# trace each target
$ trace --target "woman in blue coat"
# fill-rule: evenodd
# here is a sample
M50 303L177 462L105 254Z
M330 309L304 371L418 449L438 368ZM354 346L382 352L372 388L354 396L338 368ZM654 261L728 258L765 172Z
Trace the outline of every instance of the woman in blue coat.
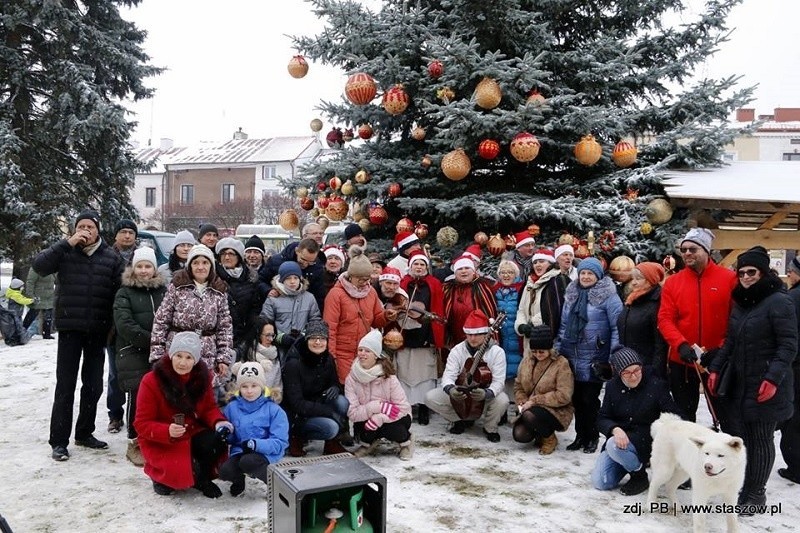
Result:
M574 451L583 448L584 453L595 453L598 443L597 418L600 406L599 394L603 383L592 371L592 364L597 363L608 364L610 347L619 345L617 322L623 307L612 280L604 275L601 263L596 258L585 258L578 266L578 279L570 283L566 290L559 333L555 348L570 362L575 378L575 385L572 399L575 410L576 440L567 446L567 450Z
M519 365L522 359L522 354L520 338L517 334L514 327L519 303L519 293L525 281L516 281L519 276L519 269L515 263L504 259L499 265L497 272L498 280L493 289L497 305L498 311L506 314L506 319L500 331L500 344L506 354L506 380L510 382L510 386L513 390L513 382L516 376Z

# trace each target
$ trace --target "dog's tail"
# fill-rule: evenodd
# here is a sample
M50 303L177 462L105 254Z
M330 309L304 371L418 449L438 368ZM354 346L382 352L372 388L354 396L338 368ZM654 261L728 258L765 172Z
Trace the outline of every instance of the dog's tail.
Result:
M661 416L651 424L651 435L654 439L662 426L665 422L674 421L679 421L682 419L680 417L672 413L665 412L661 414Z

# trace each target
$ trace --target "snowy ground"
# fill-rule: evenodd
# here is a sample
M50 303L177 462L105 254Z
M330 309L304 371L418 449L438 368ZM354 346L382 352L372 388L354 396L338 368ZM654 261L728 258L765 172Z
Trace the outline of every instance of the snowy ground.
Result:
M110 436L106 431L105 397L101 398L96 436L109 442L110 450L91 451L70 445L72 459L63 463L52 462L47 437L54 382L56 341L35 340L22 347L0 347L4 370L0 379L0 451L0 511L14 531L85 532L108 530L118 532L251 532L267 530L267 490L262 483L249 480L245 494L235 499L228 495L228 484L219 482L225 492L222 498L210 501L193 489L170 497L156 496L143 472L125 460L126 432ZM644 501L646 496L624 497L616 491L600 492L589 487L589 474L596 456L563 450L574 434L571 430L559 436L558 450L549 457L541 457L534 449L512 442L509 427L501 428L502 442L491 445L477 427L461 436L448 435L443 419L434 415L429 427L414 426L417 436L417 453L411 462L403 462L391 455L366 458L367 463L388 478L387 532L501 531L506 532L546 531L615 532L667 532L691 530L691 517L625 513L623 506ZM791 531L800 523L800 510L796 504L800 488L773 474L768 485L768 504L781 504L781 514L741 519L742 530ZM710 530L725 531L722 516ZM679 493L683 503L689 503L689 492ZM774 469L785 466L779 455ZM310 453L319 453L318 445Z

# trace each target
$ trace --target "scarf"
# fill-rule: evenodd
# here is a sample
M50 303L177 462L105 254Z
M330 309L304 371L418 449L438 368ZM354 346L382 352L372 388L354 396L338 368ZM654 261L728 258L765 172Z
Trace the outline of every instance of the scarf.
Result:
M273 282L274 288L279 291L282 295L287 296L297 296L304 292L304 280L302 280L298 288L294 290L289 288L283 283L279 281L275 278Z
M369 283L363 289L359 289L349 281L349 276L347 272L343 272L339 277L339 281L344 289L350 297L357 299L362 299L368 296L370 292L373 288Z
M277 348L274 346L264 346L258 342L256 349L257 354L260 355L269 360L274 360L277 356Z
M101 241L98 237L98 239L95 243L87 245L82 248L83 253L84 253L88 256L92 256L97 250L100 247Z
M636 300L641 297L650 293L655 287L652 285L650 285L644 289L634 290L628 295L625 301L625 305L629 306Z
M531 255L530 257L524 258L515 249L513 256L514 260L520 268L520 278L524 280L528 274L532 272L532 268L533 256Z
M577 299L571 308L567 320L565 335L565 340L576 344L588 321L588 313L587 309L589 300L589 292L592 287L579 287Z
M202 296L206 290L208 286L208 282L202 283L200 283L196 281L194 281L195 286L196 290L197 293Z
M783 289L783 283L777 275L769 273L748 288L744 288L739 282L732 292L732 299L743 308L751 308L755 306L768 296Z
M241 275L243 271L243 267L242 266L238 266L234 268L224 268L225 271L231 278L238 279Z
M354 379L360 383L367 384L384 375L382 365L378 362L372 367L368 369L364 369L360 364L359 360L355 359L351 367L351 373Z

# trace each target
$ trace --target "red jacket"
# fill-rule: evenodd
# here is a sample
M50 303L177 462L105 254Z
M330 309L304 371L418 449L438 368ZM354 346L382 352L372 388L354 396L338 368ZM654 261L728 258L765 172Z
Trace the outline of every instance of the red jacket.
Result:
M658 314L658 328L669 346L669 360L676 363L685 364L680 359L678 348L682 343L697 344L707 350L715 349L722 346L725 336L730 312L732 305L731 293L737 282L736 274L710 261L700 276L692 268L685 268L665 280L661 295L661 302Z
M429 287L431 303L428 311L442 317L444 316L444 301L443 290L441 281L429 274L420 279L420 283L425 283ZM431 328L433 336L434 347L441 348L444 346L445 336L445 331L444 324L436 321L431 321ZM409 289L410 284L415 278L407 274L401 279L401 286L410 296L413 291Z
M192 487L194 483L191 449L191 437L207 429L214 430L216 422L226 420L217 405L212 390L209 371L204 364L195 365L190 374L188 382L182 385L180 378L173 370L169 356L165 355L159 360L154 370L147 373L141 381L137 397L136 417L134 424L138 434L138 442L145 460L144 471L152 480L178 490ZM177 440L170 437L168 430L174 415L180 412L184 413L187 432ZM179 409L168 401L167 396L181 395L184 389L186 393L183 401L189 401L185 408ZM214 465L213 473L218 465Z

